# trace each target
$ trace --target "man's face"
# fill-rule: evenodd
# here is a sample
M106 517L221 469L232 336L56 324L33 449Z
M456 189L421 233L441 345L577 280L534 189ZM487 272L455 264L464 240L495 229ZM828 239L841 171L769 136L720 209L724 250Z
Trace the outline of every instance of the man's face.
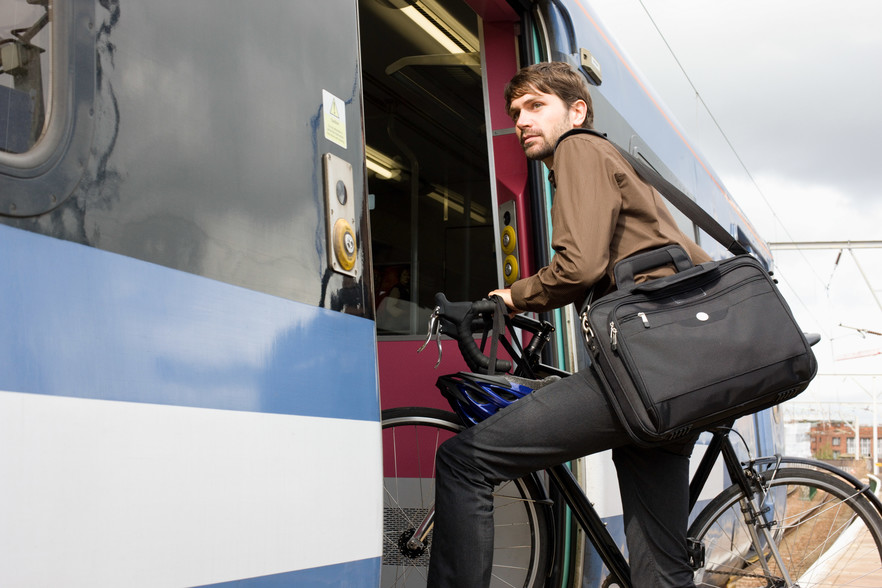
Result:
M515 123L516 134L528 159L544 161L550 167L553 160L554 149L559 138L565 133L580 125L585 118L579 116L578 109L569 107L556 95L534 90L512 100L509 113Z

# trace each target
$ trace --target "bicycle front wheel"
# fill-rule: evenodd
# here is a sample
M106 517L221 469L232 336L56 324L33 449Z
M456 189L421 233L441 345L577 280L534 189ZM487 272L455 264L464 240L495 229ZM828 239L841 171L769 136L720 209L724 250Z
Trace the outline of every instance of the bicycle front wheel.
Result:
M882 586L882 520L870 501L849 484L831 474L803 468L780 468L762 474L770 486L765 503L759 507L770 509L766 516L771 523L770 530L791 580L801 588ZM689 536L701 541L705 548L705 563L695 574L695 586L733 588L786 586L783 574L764 539L754 542L742 508L745 495L733 485L710 502L691 525Z
M381 588L399 587L414 588L425 586L432 539L430 532L424 549L406 545L414 531L433 510L434 500L435 454L440 444L464 428L455 413L429 408L397 408L384 411L382 416L384 463L384 531ZM499 485L494 491L494 510L495 532L492 586L496 588L509 587L535 588L543 585L549 560L551 533L544 491L534 475Z

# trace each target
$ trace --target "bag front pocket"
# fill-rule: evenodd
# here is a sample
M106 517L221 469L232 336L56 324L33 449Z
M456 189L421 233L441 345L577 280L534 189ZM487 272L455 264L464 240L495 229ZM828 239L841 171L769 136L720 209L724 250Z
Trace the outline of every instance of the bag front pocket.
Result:
M779 364L805 352L805 346L789 315L769 281L761 276L737 283L711 296L693 298L688 303L660 308L658 303L648 302L623 305L613 310L617 333L617 352L631 375L635 385L657 425L670 426L691 422L695 415L711 414L750 400L763 391L748 388L743 374L762 371L766 367ZM760 376L756 385L776 387L787 386L788 382L765 382L766 376Z

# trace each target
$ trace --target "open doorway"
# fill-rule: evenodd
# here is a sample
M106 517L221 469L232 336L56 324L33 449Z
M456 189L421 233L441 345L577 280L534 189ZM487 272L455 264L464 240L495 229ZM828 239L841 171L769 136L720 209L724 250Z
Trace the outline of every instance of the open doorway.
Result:
M378 332L381 336L417 336L424 332L436 292L445 291L451 299L467 300L481 298L497 284L492 198L481 68L478 15L462 0L421 0L415 3L396 0L363 0L359 1L365 113L366 151Z

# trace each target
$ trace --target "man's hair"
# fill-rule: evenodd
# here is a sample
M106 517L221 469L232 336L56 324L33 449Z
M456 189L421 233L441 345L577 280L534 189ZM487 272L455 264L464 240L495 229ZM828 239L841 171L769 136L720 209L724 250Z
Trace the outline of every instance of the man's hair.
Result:
M544 62L522 68L508 83L504 92L506 112L510 113L512 101L526 94L536 90L543 93L556 95L570 108L577 100L583 100L587 105L587 113L582 128L592 129L594 116L591 97L584 77L565 62Z

